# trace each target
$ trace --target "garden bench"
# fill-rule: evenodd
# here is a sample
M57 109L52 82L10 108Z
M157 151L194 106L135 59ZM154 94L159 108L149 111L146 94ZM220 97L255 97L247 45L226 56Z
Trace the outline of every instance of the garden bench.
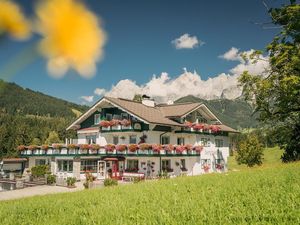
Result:
M145 175L142 173L134 173L124 172L122 177L122 181L132 181L136 178L145 179Z

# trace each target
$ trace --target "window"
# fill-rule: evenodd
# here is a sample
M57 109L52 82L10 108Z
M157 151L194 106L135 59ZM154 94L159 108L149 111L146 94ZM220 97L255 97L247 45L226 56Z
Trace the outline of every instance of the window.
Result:
M223 140L221 139L215 139L215 147L223 147Z
M128 114L126 113L121 113L121 119L128 119Z
M97 165L98 161L96 160L81 160L81 169L80 167L81 172L85 172L87 171L95 173L97 172Z
M127 160L127 167L126 171L137 172L138 170L138 164L139 166L138 160L134 160L131 159Z
M184 145L185 143L185 141L183 137L178 137L177 140L177 145Z
M113 136L113 144L116 145L119 143L119 137L117 136Z
M108 114L107 112L106 116L106 120L110 121L111 119L112 121L112 114Z
M136 135L130 135L129 140L129 144L136 144L136 143L137 139L136 141L137 137Z
M182 168L186 168L186 164L185 159L181 159L180 162L181 165L179 166Z
M96 144L96 135L88 135L90 136L86 136L86 143L89 144Z
M58 160L57 163L59 172L72 172L73 170L73 161L71 160Z
M36 166L41 165L46 165L47 163L46 164L46 159L37 159L36 158L35 163Z
M120 120L121 119L121 115L115 114L113 115L113 119Z
M201 144L206 147L210 147L210 139L208 138L201 138Z
M207 123L207 119L205 119L198 111L196 114L196 119L198 122L199 123Z
M210 166L211 162L210 163L210 159L202 159L201 161L201 165L204 166Z
M94 117L94 124L99 124L101 119L101 118L100 114L95 114Z
M162 170L169 170L171 167L171 163L169 159L167 160L162 160Z
M166 144L170 144L170 137L168 136L162 136L161 139L161 144L164 144L162 145Z

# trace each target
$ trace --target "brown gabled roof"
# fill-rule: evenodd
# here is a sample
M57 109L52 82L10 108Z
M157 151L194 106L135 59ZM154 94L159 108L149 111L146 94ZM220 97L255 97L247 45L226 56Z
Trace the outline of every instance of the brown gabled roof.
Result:
M164 115L166 117L180 117L194 110L203 104L201 103L186 103L182 104L181 102L181 104L163 105L159 105L157 106L161 111Z
M221 128L222 131L225 131L233 133L240 133L238 131L226 125L222 124L218 125L217 126Z
M25 162L28 160L25 158L4 158L1 160L5 163L9 163L20 162Z
M165 117L164 115L159 108L160 107L150 107L143 104L139 102L134 101L125 99L108 97L103 97L107 100L132 114L150 123L162 125L181 126L183 125L176 122Z

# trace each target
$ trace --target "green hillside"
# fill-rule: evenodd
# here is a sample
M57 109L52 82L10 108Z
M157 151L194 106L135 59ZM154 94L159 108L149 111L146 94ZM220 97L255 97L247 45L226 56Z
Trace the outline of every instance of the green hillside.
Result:
M88 109L88 107L69 102L64 100L49 96L39 92L34 91L29 89L25 89L21 87L14 83L8 83L0 80L0 108L1 112L7 113L11 115L19 114L20 115L34 115L54 117L65 117L72 118L77 117L76 110L82 112Z
M246 102L240 99L231 100L227 99L221 99L207 100L201 99L191 95L180 98L174 102L178 103L191 102L202 102L206 104L210 108L212 112L216 114L219 119L225 124L237 129L244 128L257 127L258 123L255 116L252 116L253 108Z
M0 80L0 157L8 157L17 155L16 147L19 145L31 145L35 137L41 144L45 143L50 131L54 131L58 134L61 141L63 141L67 137L74 137L74 132L66 132L66 127L76 118L82 113L88 109L88 107L72 103L37 92L33 91L29 89L25 89L13 83L8 83Z

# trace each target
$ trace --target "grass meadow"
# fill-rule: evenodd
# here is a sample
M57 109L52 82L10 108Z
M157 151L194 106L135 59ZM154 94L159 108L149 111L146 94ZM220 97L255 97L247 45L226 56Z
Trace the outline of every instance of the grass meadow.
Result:
M265 157L265 165L251 169L235 164L231 157L232 171L225 174L210 174L192 177L183 177L174 179L144 182L136 184L105 188L96 190L88 190L71 193L40 196L18 200L0 202L0 223L6 225L15 224L123 224L220 224L300 224L300 163L281 164L276 155L281 155L279 149L267 149Z

